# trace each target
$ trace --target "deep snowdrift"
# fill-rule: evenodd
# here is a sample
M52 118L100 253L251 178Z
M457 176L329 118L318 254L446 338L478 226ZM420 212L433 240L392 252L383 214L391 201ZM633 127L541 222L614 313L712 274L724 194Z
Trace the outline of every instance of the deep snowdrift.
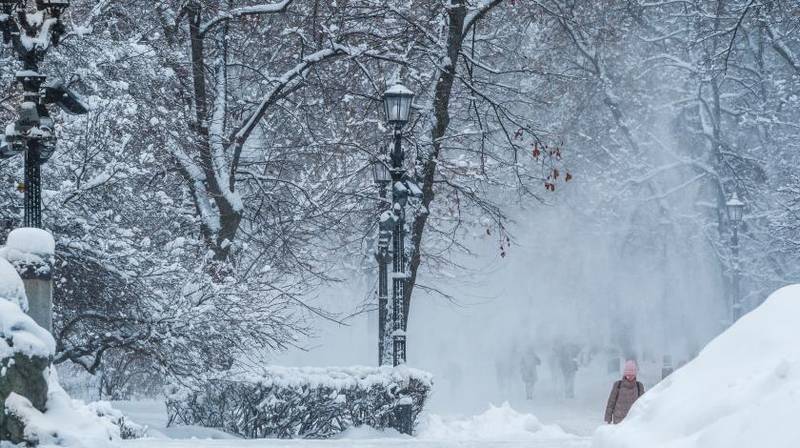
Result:
M644 395L634 406L626 421L617 426L606 426L599 428L592 443L595 448L743 448L764 447L775 448L800 446L800 426L796 422L800 409L800 285L791 285L773 293L762 306L740 319L735 325L708 344L698 357Z

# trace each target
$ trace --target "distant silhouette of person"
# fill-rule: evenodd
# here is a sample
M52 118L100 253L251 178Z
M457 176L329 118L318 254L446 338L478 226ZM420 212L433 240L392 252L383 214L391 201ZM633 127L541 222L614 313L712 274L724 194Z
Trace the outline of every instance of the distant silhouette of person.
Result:
M577 358L581 349L576 344L568 343L559 343L554 348L557 362L564 381L564 396L567 398L575 398L575 378L579 365Z
M645 391L642 383L637 380L637 367L634 360L626 361L622 379L615 382L613 386L608 400L604 419L606 423L618 424L625 418L636 400L643 395Z
M523 354L520 367L521 369L521 376L525 386L526 400L533 400L535 384L538 380L538 368L541 364L541 361L533 347L529 347Z

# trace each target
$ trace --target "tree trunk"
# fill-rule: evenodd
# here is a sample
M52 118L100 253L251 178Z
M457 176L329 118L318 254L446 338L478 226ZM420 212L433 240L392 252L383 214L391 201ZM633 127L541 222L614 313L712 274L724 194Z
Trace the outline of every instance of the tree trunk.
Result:
M413 220L411 236L411 251L408 283L405 291L404 304L404 321L407 326L410 309L411 297L417 281L418 271L421 261L421 248L429 215L430 206L435 197L434 186L434 180L441 148L441 140L447 131L450 121L449 111L451 96L455 78L458 57L462 47L464 34L464 26L467 9L465 0L453 1L453 6L448 8L449 29L448 31L446 60L442 61L443 65L436 82L433 107L434 113L434 123L431 131L432 145L430 152L423 154L422 171L417 180L421 187L423 193L422 200L423 212L417 214Z
M223 188L229 188L229 185L220 185L218 171L224 167L215 166L212 144L219 144L224 153L225 142L212 142L209 128L208 95L205 74L206 64L204 52L205 44L205 36L201 33L202 13L201 5L193 1L187 8L188 14L190 41L190 59L192 64L193 84L193 93L196 122L194 129L196 136L195 146L199 156L199 165L203 173L203 182L206 194L216 207L218 221L216 228L209 228L209 223L203 223L203 233L206 244L214 253L214 260L220 262L228 261L231 245L234 241L241 222L241 213L223 192ZM228 26L226 22L219 31L219 51L223 53L215 67L218 77L222 77L223 81L216 84L215 99L222 95L221 104L224 104L227 86L226 59L227 46L226 37ZM200 199L196 196L202 193L195 190L195 202ZM230 182L232 187L234 181L232 172ZM221 114L225 114L224 109Z

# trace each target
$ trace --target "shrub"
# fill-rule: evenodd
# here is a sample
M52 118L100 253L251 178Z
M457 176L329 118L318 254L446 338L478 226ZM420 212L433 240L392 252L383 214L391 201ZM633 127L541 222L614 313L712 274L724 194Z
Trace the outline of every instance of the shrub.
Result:
M247 438L329 438L349 428L365 425L380 429L399 427L395 413L396 405L411 403L413 423L422 410L432 386L431 376L427 373L405 367L294 368L270 367L257 374L237 374L211 380L201 384L173 387L167 399L169 425L176 424L198 425L217 428Z

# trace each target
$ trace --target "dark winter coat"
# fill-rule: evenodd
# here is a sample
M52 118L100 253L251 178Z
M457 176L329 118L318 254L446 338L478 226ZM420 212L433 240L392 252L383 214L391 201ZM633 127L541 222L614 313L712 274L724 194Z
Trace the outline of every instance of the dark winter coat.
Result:
M538 379L538 367L541 363L540 358L534 353L530 353L522 358L521 363L521 374L523 382L528 383L536 383Z
M644 392L644 387L642 383L638 381L631 381L624 379L614 383L608 401L605 413L605 421L608 423L620 423L627 415L633 404Z

